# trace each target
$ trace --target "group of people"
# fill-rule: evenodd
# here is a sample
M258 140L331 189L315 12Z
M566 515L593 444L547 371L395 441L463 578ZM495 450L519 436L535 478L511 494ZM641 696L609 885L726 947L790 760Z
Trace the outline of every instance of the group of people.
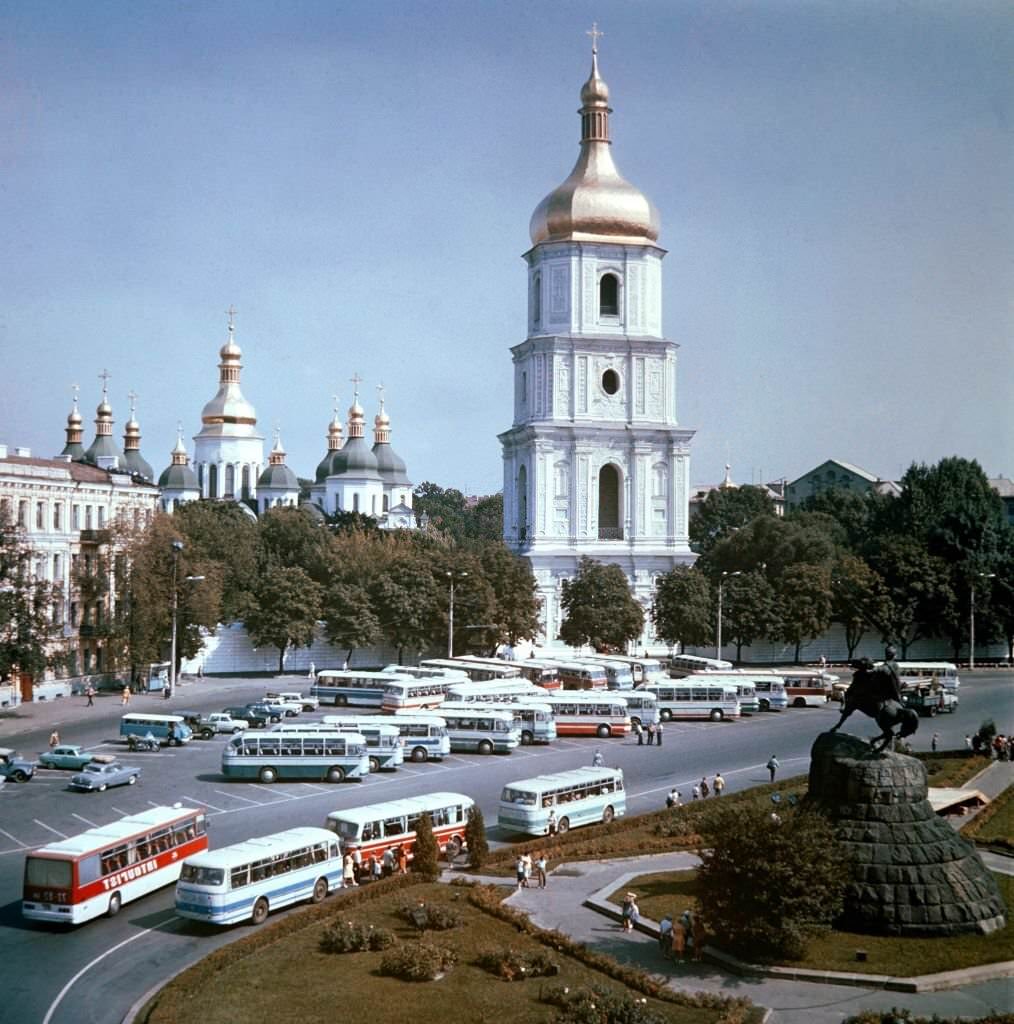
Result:
M635 721L632 726L632 730L637 740L637 745L653 745L662 746L664 727L662 722L654 723L650 723L646 726L642 726L639 721Z
M360 848L345 854L343 861L343 883L345 887L356 887L367 881L377 881L397 873L408 874L408 852L403 845L386 848L381 855L372 855L364 860Z
M1003 734L996 734L991 741L977 733L973 736L966 735L965 740L966 748L977 754L989 755L992 759L1006 762L1014 760L1014 734L1007 736Z
M688 908L676 919L668 915L661 920L659 927L659 945L664 957L682 963L689 959L700 960L704 942L703 924L699 917Z
M533 874L537 884L537 888L544 889L546 884L548 860L545 851L540 851L533 856L527 852L519 855L516 861L516 873L517 889L530 888Z

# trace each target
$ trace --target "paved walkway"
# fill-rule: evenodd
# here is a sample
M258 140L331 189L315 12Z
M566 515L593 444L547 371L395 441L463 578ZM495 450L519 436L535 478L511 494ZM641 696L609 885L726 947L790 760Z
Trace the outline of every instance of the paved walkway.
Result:
M677 990L710 992L745 997L770 1010L769 1024L833 1024L864 1009L908 1008L921 1015L978 1017L992 1010L1014 1012L1014 982L1010 978L974 983L955 990L921 993L886 991L876 987L858 987L739 976L710 963L673 964L661 957L655 936L644 931L624 932L616 921L585 904L599 890L611 891L627 885L634 876L692 868L699 862L693 854L673 853L647 857L566 864L551 872L546 889L535 888L516 891L505 902L527 913L539 927L559 930L591 948L660 977L668 977L670 986ZM484 877L480 880L512 886L511 879ZM1007 865L1014 874L1014 862L1007 859Z

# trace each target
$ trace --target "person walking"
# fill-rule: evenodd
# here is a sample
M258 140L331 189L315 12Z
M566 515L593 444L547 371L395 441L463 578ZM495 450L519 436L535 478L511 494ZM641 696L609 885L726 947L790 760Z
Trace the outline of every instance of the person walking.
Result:
M373 881L380 881L384 876L382 858L374 856L371 860L371 877Z
M519 891L524 887L525 881L525 865L523 856L519 855L516 860L516 878L517 890Z
M363 865L361 849L357 847L352 854L353 870L353 877L355 882L358 883L363 873Z
M87 699L86 707L94 706L95 688L89 683L85 690L85 694Z
M347 853L344 858L343 863L343 885L346 887L353 887L358 886L355 871L355 866L352 854Z
M604 759L600 750L596 748L592 761L592 767L601 767L604 763ZM651 741L649 735L649 746Z
M408 855L406 847L400 844L397 848L397 856L398 870L400 874L404 875L408 873Z
M938 748L938 743L941 735L937 732L933 732L931 739L931 751L936 752Z
M636 736L637 741L637 745L644 745L644 731L639 720L633 723L633 730Z
M547 827L548 835L553 836L557 836L558 828L557 816L555 810L550 810L547 822Z
M55 728L51 733L49 739L48 744L51 750L60 744L60 739L58 731Z
M686 955L686 944L687 938L686 927L682 919L672 922L672 936L671 941L672 957L676 963L683 963Z
M526 853L522 855L523 869L523 887L528 889L531 878L533 866L533 860L530 853Z
M971 735L966 733L965 738L965 746L967 751L972 751L973 747Z
M312 660L309 664L308 678L311 680L316 680L316 673L315 664Z
M702 799L706 799L710 793L710 789L706 777L703 777L700 783L700 791Z
M670 791L666 798L666 807L672 809L680 806L680 800L681 794L674 786Z
M656 732L656 727L654 723L649 723L647 727L647 745L649 746L653 745Z
M655 727L655 733L657 746L660 747L662 746L663 734L663 723L660 721Z
M546 882L547 860L545 852L540 851L535 861L535 867L538 884L538 888L542 889L546 889Z
M631 932L637 924L639 920L639 908L636 901L637 899L636 894L632 892L628 892L624 900L622 908L622 927L624 931Z
M713 787L716 797L720 797L721 796L726 784L724 779L720 772L717 772L714 778Z
M768 761L766 766L769 772L770 778L770 783L775 781L776 772L780 765L776 756L772 754Z
M692 791L692 801L696 801L700 799L700 788L698 784L694 784Z
M128 706L130 701L131 695L130 687L125 685L121 693L121 706Z

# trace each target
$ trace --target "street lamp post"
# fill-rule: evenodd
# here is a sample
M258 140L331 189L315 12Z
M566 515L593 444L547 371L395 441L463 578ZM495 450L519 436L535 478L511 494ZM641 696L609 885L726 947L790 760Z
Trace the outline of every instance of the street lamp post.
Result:
M171 650L170 673L169 678L170 696L174 695L176 686L176 662L178 595L177 588L177 577L179 556L184 547L183 541L175 540L171 544L172 559L171 580Z
M717 624L716 633L716 659L721 659L722 643L723 594L723 589L725 578L731 576L737 576L742 575L742 571L737 571L733 572L723 571L719 577L718 592Z
M970 671L974 670L975 646L975 615L976 585L973 577L970 590L970 635L969 668ZM995 573L980 573L976 574L978 578L989 579L995 578Z
M453 642L454 624L455 584L456 579L463 579L467 577L468 573L464 571L458 572L450 571L446 571L445 574L449 579L450 583L449 602L448 635L448 659L453 658L454 640Z

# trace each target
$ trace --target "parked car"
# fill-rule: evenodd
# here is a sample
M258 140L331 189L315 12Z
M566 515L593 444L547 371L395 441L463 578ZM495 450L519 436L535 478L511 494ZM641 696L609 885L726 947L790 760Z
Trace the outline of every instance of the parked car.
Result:
M206 725L214 729L216 733L239 733L249 728L249 723L247 719L234 718L228 713L220 712L209 714L206 719Z
M304 711L315 711L319 709L319 699L315 696L304 696L298 692L290 691L277 693L271 692L267 693L267 697L287 704L299 704Z
M266 716L269 722L272 724L278 723L284 715L284 711L267 703L261 701L248 703L246 709L259 715Z
M124 765L107 755L101 755L95 757L82 771L71 778L70 786L76 789L102 792L111 786L136 784L141 774L141 768Z
M21 783L29 781L35 773L35 767L33 763L22 757L14 750L10 748L0 748L0 779L9 780Z
M194 735L201 739L206 740L213 738L216 734L216 730L207 724L207 720L203 713L185 710L183 711L175 711L176 714L182 717L187 726L191 729Z
M41 754L38 759L39 766L47 768L80 771L93 760L94 755L78 745L58 745L51 750Z
M287 704L275 698L264 698L260 703L271 711L278 721L285 717L294 717L302 713L302 708L293 704Z
M272 716L266 709L262 711L255 710L252 706L242 707L238 706L222 708L222 713L226 714L235 719L242 719L247 721L250 728L265 728L271 721Z

